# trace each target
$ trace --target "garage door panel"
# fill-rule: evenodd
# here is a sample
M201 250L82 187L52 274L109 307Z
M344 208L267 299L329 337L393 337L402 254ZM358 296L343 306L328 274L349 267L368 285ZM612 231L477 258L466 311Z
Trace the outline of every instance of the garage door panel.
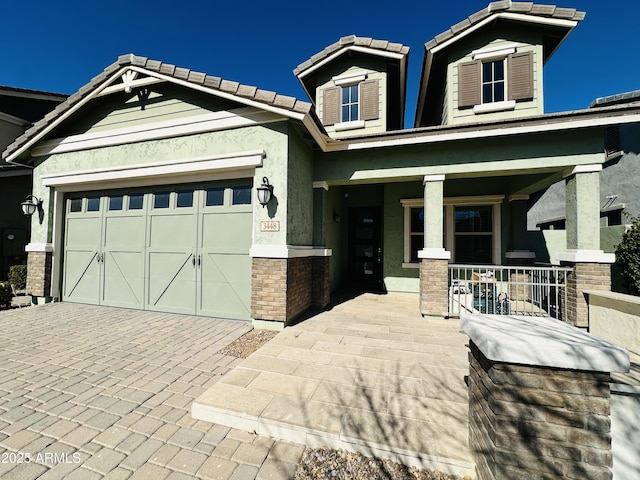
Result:
M94 250L85 250L75 249L66 252L65 263L63 295L63 300L82 303L98 303L99 299L100 277L100 266L97 260L98 251Z
M190 252L194 247L196 235L196 225L194 215L154 215L149 218L150 224L150 238L149 245L151 249L189 250Z
M199 314L221 317L246 320L250 319L250 307L251 279L250 275L251 261L247 255L209 253L203 256L199 297Z
M151 310L165 311L175 313L193 313L195 298L195 268L193 264L194 256L190 254L166 252L151 252L149 256L147 308Z
M202 244L206 250L218 252L248 254L251 245L252 217L250 213L244 212L222 213L217 214L209 213L204 214L202 225Z
M113 250L105 253L104 267L104 276L102 298L102 303L106 305L133 308L143 308L145 275L144 274L144 256L142 250L132 251L117 251Z
M67 218L66 225L66 229L65 244L66 248L83 247L89 246L96 250L101 246L101 226L102 218L93 216L86 218L81 218L77 217Z
M104 241L106 249L119 248L127 248L134 249L141 252L145 245L146 227L146 218L140 214L135 216L129 216L107 217L104 223L105 226Z

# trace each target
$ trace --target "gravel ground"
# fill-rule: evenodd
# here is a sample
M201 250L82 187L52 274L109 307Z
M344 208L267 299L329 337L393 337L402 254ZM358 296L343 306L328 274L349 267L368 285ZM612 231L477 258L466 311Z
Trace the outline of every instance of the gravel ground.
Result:
M359 453L353 453L342 450L335 450L327 448L321 448L311 449L307 448L298 466L294 480L323 480L327 479L348 480L471 480L469 476L461 477L430 470L404 466L393 461L367 457ZM275 331L254 329L222 349L220 353L240 358L246 358L279 333Z
M389 460L366 457L362 454L324 448L311 449L307 448L298 466L294 480L322 480L326 479L347 480L471 480L469 476L461 477L431 470L405 466Z

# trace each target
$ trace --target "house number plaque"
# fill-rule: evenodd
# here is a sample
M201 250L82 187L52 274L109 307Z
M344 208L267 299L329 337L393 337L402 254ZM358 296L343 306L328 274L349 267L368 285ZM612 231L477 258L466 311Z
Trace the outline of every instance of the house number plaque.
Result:
M260 231L265 232L278 232L280 229L280 222L278 221L261 221L260 224Z

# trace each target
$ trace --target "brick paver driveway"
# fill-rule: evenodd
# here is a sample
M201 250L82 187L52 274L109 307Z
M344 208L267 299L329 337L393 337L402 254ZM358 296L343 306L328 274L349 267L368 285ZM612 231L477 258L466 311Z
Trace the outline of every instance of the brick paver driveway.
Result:
M290 478L303 450L303 446L270 440L251 433L194 420L189 413L192 401L237 363L237 359L216 352L249 330L251 324L216 319L63 303L0 312L0 479L133 479L176 480L190 478L217 479Z

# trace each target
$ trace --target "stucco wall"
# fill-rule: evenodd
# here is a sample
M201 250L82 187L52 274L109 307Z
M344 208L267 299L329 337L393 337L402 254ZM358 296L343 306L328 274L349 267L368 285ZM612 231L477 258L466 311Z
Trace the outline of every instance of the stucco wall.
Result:
M311 245L313 234L313 174L312 155L310 149L297 134L296 130L289 128L289 156L287 176L288 181L287 190L288 194L287 213L287 245Z
M622 347L640 356L640 297L611 292L602 292L588 291L589 317L589 333Z
M274 186L275 194L279 201L274 218L270 218L268 210L254 204L255 223L259 225L260 220L280 220L281 228L279 232L260 232L258 228L254 228L254 238L258 243L277 244L285 244L287 231L286 204L288 144L286 123L281 123L264 126L254 126L224 131L211 132L179 137L126 144L81 151L70 152L37 158L33 174L33 189L36 196L44 199L43 207L46 213L44 221L41 225L35 215L32 218L32 232L31 243L52 242L53 190L42 185L42 175L118 166L142 164L170 160L240 152L254 150L263 150L267 153L262 167L256 169L255 178L257 183L261 182L263 176L267 176Z

